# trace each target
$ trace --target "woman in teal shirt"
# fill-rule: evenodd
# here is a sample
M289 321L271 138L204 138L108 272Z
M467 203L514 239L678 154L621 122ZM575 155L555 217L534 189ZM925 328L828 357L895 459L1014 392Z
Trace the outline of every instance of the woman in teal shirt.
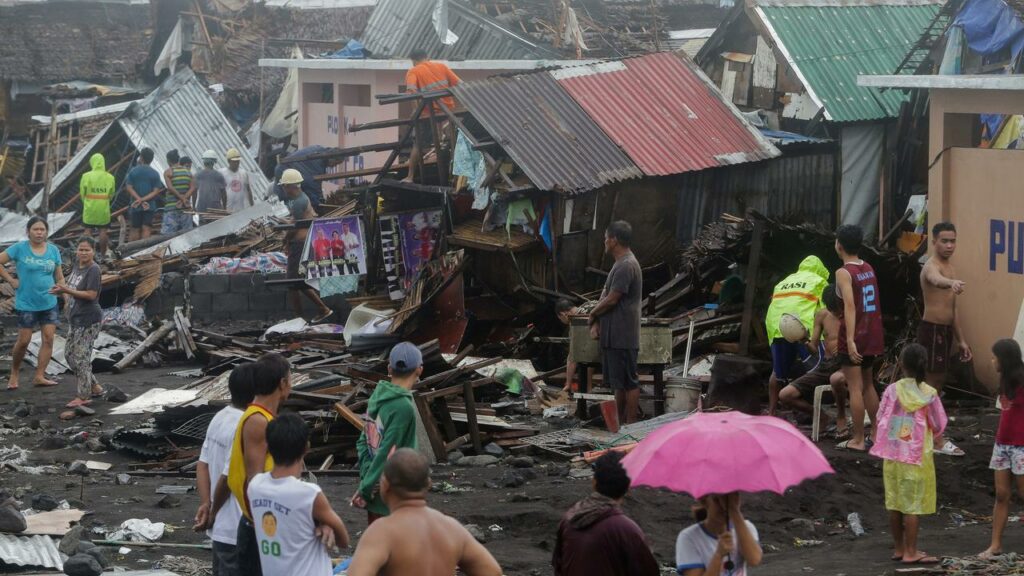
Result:
M15 288L15 306L18 316L18 338L14 348L11 371L7 390L18 389L20 368L33 333L37 328L41 328L42 336L35 376L33 382L34 386L53 386L58 383L46 378L46 368L50 360L56 329L59 324L59 314L57 297L49 292L55 284L65 284L62 268L61 256L56 246L48 242L49 228L47 221L43 218L36 216L30 219L26 227L28 239L15 244L0 254L0 276ZM13 278L4 266L10 262L15 262L17 278Z

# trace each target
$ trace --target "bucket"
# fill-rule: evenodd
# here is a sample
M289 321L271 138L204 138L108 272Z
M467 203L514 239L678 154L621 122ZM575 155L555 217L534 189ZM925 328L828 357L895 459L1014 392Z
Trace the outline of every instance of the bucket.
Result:
M617 433L619 429L618 414L616 402L613 400L609 400L600 403L600 409L608 431L613 433Z
M679 377L670 377L666 379L665 388L665 401L666 411L671 413L682 412L691 412L697 408L699 399L702 389L700 381L695 379Z

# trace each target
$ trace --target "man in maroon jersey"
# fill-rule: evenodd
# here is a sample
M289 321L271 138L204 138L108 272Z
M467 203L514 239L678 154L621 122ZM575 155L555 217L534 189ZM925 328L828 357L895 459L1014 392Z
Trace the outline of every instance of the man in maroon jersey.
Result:
M842 302L837 355L849 389L852 430L851 438L839 444L837 448L858 451L867 451L863 416L866 408L874 427L879 404L879 399L873 380L873 361L884 352L884 337L877 280L873 267L859 258L864 234L859 226L845 225L837 229L836 251L844 264L836 273L837 292Z

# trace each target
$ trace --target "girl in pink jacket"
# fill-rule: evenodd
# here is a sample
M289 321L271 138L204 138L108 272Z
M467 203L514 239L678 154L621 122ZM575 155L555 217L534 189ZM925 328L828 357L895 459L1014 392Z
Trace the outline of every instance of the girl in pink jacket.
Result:
M924 347L918 344L911 344L905 347L900 357L904 378L888 386L883 395L877 416L876 440L870 454L884 459L883 470L886 509L890 511L890 526L894 540L894 553L892 559L907 564L936 564L940 560L917 549L918 516L936 513L936 486L933 456L933 439L945 429L947 418L936 390L924 382L928 355Z

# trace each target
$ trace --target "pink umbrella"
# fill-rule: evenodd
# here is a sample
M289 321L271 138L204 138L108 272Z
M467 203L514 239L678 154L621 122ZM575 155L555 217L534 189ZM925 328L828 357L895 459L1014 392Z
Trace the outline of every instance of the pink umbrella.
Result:
M784 420L768 416L753 416L734 411L697 413L683 420L664 425L645 438L622 461L635 486L662 487L698 498L708 494L769 491L781 494L787 489L802 482L834 471L818 448L793 426Z

